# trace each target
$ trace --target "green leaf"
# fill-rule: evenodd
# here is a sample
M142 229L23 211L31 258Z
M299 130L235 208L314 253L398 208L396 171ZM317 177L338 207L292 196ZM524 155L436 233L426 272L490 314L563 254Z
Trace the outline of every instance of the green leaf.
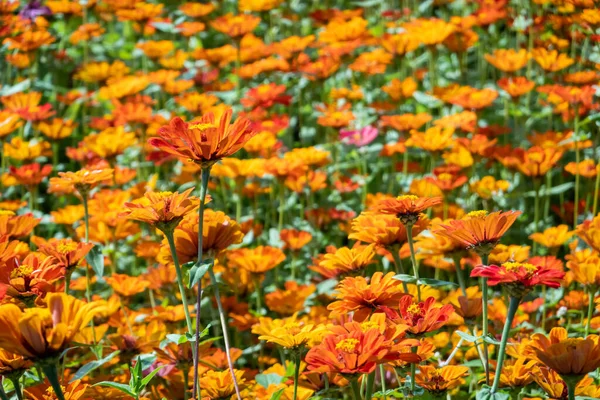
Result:
M181 344L188 342L188 338L183 334L167 334L166 337L167 341L180 345Z
M100 382L93 385L91 386L106 386L114 388L119 390L127 394L132 397L136 398L136 394L131 390L130 386L126 384L108 381L102 381L104 382Z
M199 333L199 338L202 338L209 335L209 330L212 324L210 323L206 325L206 327ZM195 333L191 333L187 332L186 334L185 332L186 341L192 342L196 342ZM214 338L213 339L209 339L209 340L213 340Z
M496 345L500 345L500 341L494 339L488 336L484 336L483 339L485 342Z
M111 360L120 353L120 351L116 351L101 359L90 362L84 365L75 373L70 381L70 383L76 380L82 379L84 377L92 371L97 368L101 366Z
M96 275L97 278L101 280L103 275L104 269L104 258L101 247L96 244L89 252L86 257L86 260Z
M212 266L215 260L211 258L209 259L205 259L199 266L198 263L193 263L189 269L188 274L188 286L190 289L197 285L200 280L205 276L208 271ZM192 263L188 263L183 266L190 265Z
M418 280L419 284L425 285L433 287L450 286L458 286L456 283L428 278L422 278Z
M457 330L457 331L454 332L463 339L467 341L472 343L480 339L482 337L476 337L462 331Z
M279 400L283 394L285 389L283 388L281 389L280 389L271 395L270 400Z
M256 375L255 379L257 383L265 388L267 388L272 384L276 385L281 383L283 378L278 374L272 373L268 374L260 374Z
M553 187L548 190L545 187L545 186L540 189L540 196L557 195L565 192L569 190L575 186L574 182L566 182L568 183L561 184ZM536 193L535 191L529 191L520 195L519 197L535 197Z
M414 276L406 274L397 274L392 278L406 283L414 283L416 282L416 278Z
M153 378L162 368L166 367L166 365L162 365L155 369L151 372L145 377L143 379L141 383L142 383L142 387L145 387Z
M0 96L7 96L21 92L22 92L28 89L31 85L30 86L31 81L28 79L25 80L20 82L15 85L11 86L7 86L3 87L0 91Z

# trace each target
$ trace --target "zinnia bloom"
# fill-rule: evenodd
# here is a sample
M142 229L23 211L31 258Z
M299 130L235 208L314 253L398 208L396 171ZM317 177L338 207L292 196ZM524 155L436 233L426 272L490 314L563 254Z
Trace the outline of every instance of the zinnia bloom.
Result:
M269 246L259 246L252 249L246 248L238 249L228 252L228 258L230 265L239 268L241 268L253 274L258 275L262 274L276 267L286 259L285 255L280 249Z
M406 296L400 299L399 307L399 315L394 316L393 321L408 325L408 331L414 335L421 335L438 329L444 325L449 319L451 314L454 312L454 308L451 304L447 304L440 307L435 306L436 301L434 297L430 297L421 302L415 302L412 296Z
M252 333L260 335L258 339L263 340L268 342L277 344L287 349L298 349L318 343L324 335L325 331L325 326L312 324L303 319L298 319L296 314L288 318L284 319L259 318L259 323L252 328Z
M408 295L402 291L403 289L402 282L393 278L395 273L391 272L385 275L378 271L371 278L369 282L363 277L346 277L336 288L336 297L338 300L330 304L328 308L331 312L330 317L341 316L353 311L353 319L356 321L364 321L372 312L382 312L385 308L396 309L399 300Z
M210 112L192 123L187 123L178 117L172 119L169 125L161 127L158 131L159 137L148 139L150 144L168 153L194 162L203 166L210 166L221 159L232 155L244 146L243 145L257 133L250 129L250 120L240 117L231 125L232 110L228 108L218 116Z
M526 348L526 354L553 370L565 379L576 377L580 379L589 373L594 371L600 367L600 344L596 335L591 335L586 338L569 338L567 330L561 327L556 327L551 330L548 336L539 333L532 335L532 343Z
M50 178L50 186L47 192L52 193L67 194L76 191L84 197L88 194L91 189L105 182L113 180L114 169L98 169L90 170L85 168L75 172L58 172L59 177Z
M442 199L440 197L422 198L412 195L403 195L393 199L389 199L383 200L377 204L377 210L384 214L392 214L397 216L404 225L412 225L417 222L421 213L427 209L441 203Z
M439 368L429 365L425 365L423 366L418 366L420 373L414 376L417 384L427 391L435 395L441 395L447 391L461 385L465 381L461 378L465 376L469 373L469 367L450 365Z
M46 307L30 309L23 311L17 306L13 304L5 304L0 306L0 324L3 328L0 332L0 348L7 350L33 360L41 360L59 357L63 351L71 345L75 336L88 325L95 315L102 311L105 306L98 302L87 303L62 293L50 293L46 298Z

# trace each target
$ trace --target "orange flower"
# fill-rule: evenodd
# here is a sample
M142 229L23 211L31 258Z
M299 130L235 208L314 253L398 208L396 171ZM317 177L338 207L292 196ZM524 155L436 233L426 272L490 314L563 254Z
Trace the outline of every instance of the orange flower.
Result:
M436 231L436 233L461 242L467 250L472 248L487 254L496 246L501 238L514 222L521 213L520 211L496 212L489 214L484 211L476 211L469 213L464 219L450 221L448 225L444 224L439 225L440 229Z
M464 108L474 110L481 109L490 106L498 96L498 92L492 89L487 88L479 90L471 88L469 90L465 90L450 96L446 99L449 103L459 105Z
M398 301L407 296L403 291L402 281L394 279L394 273L390 272L385 275L378 271L373 274L369 282L361 276L355 277L348 277L339 283L336 289L336 301L332 303L327 307L331 312L330 317L334 318L338 316L343 316L350 312L353 312L353 320L361 322L365 320L372 312L383 312L384 310L397 308Z
M399 245L407 242L407 234L405 226L397 216L367 211L362 213L350 223L352 231L348 238L358 240L367 243L373 243L378 246L387 247ZM413 234L416 235L428 227L429 221L426 217L421 216L418 221L413 227Z
M112 180L114 171L111 169L100 169L90 170L85 168L75 172L58 172L59 177L50 178L50 186L48 190L49 193L67 194L76 191L85 198L90 190L107 181Z
M298 251L308 244L312 239L312 235L308 232L299 230L291 229L284 229L280 231L280 238L285 244L285 248L294 251Z
M417 19L405 24L404 27L408 33L411 36L420 43L429 46L440 44L456 30L455 26L443 20L434 18L428 19Z
M19 184L27 186L37 186L51 173L52 169L52 165L44 165L43 167L38 163L29 164L23 165L19 167L10 166L10 176L14 177Z
M223 371L217 371L209 370L200 377L199 387L201 387L204 394L202 394L210 399L230 398L236 394L236 391L231 372L227 369ZM249 384L244 376L244 371L236 370L232 370L236 378L237 384L240 390L245 389Z
M240 243L244 236L238 223L220 211L214 211L209 208L204 211L203 234L203 252L215 255L233 244ZM197 260L198 248L198 213L188 213L174 231L174 240L178 258L181 264ZM172 260L167 241L165 237L162 243L161 249L158 257L159 261L166 263Z
M439 204L443 201L440 197L421 198L413 195L403 195L393 199L383 200L376 205L376 210L384 214L389 214L396 215L404 225L412 225L417 222L421 213L427 209Z
M50 156L52 153L50 147L50 143L44 141L38 142L33 141L27 142L18 137L15 137L9 141L5 141L3 145L4 156L17 160L22 161L32 160L38 157L45 156Z
M40 222L40 220L36 218L31 214L15 215L13 211L0 210L0 237L5 236L12 238L18 238L28 236Z
M291 100L291 95L285 95L286 87L285 85L278 85L274 83L260 85L251 89L246 93L246 97L240 101L243 106L247 108L256 108L258 107L269 108L276 104L290 105L289 104Z
M429 365L418 366L420 373L414 376L417 384L427 391L437 396L443 395L446 392L461 385L464 381L463 377L469 373L469 367L450 365L439 368Z
M413 296L403 296L400 300L398 307L399 313L393 317L395 321L409 326L408 331L414 335L420 335L437 330L446 323L454 311L454 307L449 303L440 307L435 307L436 301L434 297L429 297L423 302L414 302Z
M570 162L566 165L564 169L568 172L573 175L577 175L578 174L583 177L587 178L591 178L596 177L600 169L600 165L595 164L594 160L583 160L578 164L574 162Z
M537 48L532 51L532 55L534 59L540 66L543 70L551 72L556 72L566 68L572 65L576 60L569 58L567 54L560 53L556 50L549 51L544 48Z
M232 13L228 13L211 21L211 26L216 30L233 38L237 38L245 35L253 31L259 24L261 20L259 17L248 14L243 14L233 15Z
M505 180L497 180L492 176L488 176L481 177L481 179L470 184L470 189L481 198L486 200L492 198L492 196L501 192L506 192L510 186L509 182Z
M555 372L551 369L542 366L535 368L533 368L532 375L533 380L546 392L551 399L566 399L569 393L567 385L563 379ZM574 395L579 396L586 396L586 390L593 386L593 379L588 376L582 378L576 386Z
M79 125L71 120L66 120L58 118L54 118L50 123L45 121L40 122L36 128L49 139L54 140L58 140L63 139L70 136L75 128Z
M533 335L531 344L526 348L526 354L541 363L545 365L560 375L563 379L572 378L581 379L586 375L600 367L600 346L597 335L591 335L586 338L569 338L566 329L558 327L552 329L548 337L539 333Z
M513 77L509 78L502 78L497 81L498 86L509 94L513 99L521 96L531 91L535 86L535 82L531 81L524 77Z
M8 135L18 129L23 123L20 119L19 115L17 113L10 111L2 110L0 113L0 120L4 121L0 127L0 138L4 137Z
M198 207L199 200L188 195L195 189L191 188L180 194L169 192L145 192L144 197L131 202L124 203L125 211L121 215L127 217L132 220L144 222L157 227L160 231L171 231L176 227L186 214Z
M77 242L69 238L63 239L57 239L53 238L47 241L36 237L32 237L32 242L36 244L40 252L50 257L54 257L59 262L68 270L71 270L78 265L81 260L85 257L94 245L90 243Z
M122 296L127 297L133 296L143 292L150 286L150 282L139 277L131 276L124 274L120 274L114 273L110 276L105 278L107 282L113 289L117 293Z
M412 77L408 77L402 81L396 78L392 79L389 84L383 87L382 90L389 95L391 99L395 101L399 101L410 98L415 91L416 91L418 86L416 81Z
M569 227L563 224L556 227L552 227L548 228L542 233L534 233L529 236L529 238L545 247L550 248L557 247L561 246L567 242L575 233L574 231L569 231Z
M374 258L376 254L375 249L375 244L367 246L355 246L351 249L347 247L338 248L334 253L325 254L317 265L309 268L329 278L342 274L352 275L362 272L369 265L375 262Z
M336 104L329 104L325 106L320 105L315 108L324 115L318 117L317 122L321 126L337 128L342 128L348 126L355 118L355 117L351 110L351 104L347 103L340 107Z
M435 126L428 129L424 132L413 130L410 131L410 138L407 139L406 144L407 147L417 147L429 152L438 152L454 146L454 141L453 136L454 132L454 128L449 127L443 128L440 126Z
M543 176L554 167L563 154L563 152L556 148L542 148L534 146L520 154L520 159L516 166L524 175L532 177L539 177Z
M7 44L9 50L16 49L22 52L30 52L36 50L41 47L52 43L56 40L49 31L41 30L39 31L26 31L21 34L14 37L9 37L3 40L3 44Z
M285 290L277 290L265 295L265 303L270 310L282 315L288 316L301 311L304 307L305 300L313 293L317 290L314 285L300 285L295 281L285 281Z
M526 49L521 49L517 50L511 49L496 49L493 54L486 54L484 57L488 62L498 69L505 72L515 72L526 66L530 56Z
M587 220L578 226L576 230L577 235L582 239L592 248L596 251L600 253L600 214L591 220Z
M278 248L267 246L259 246L252 249L245 248L234 250L228 252L228 258L230 265L239 268L256 275L260 275L276 267L286 259L285 254Z
M305 359L308 365L308 370L323 373L337 373L349 375L369 373L375 370L377 364L382 363L390 350L392 342L388 340L380 333L378 329L369 329L365 332L361 329L357 329L345 334L332 334L325 336L322 343L310 349Z
M0 324L3 328L0 332L0 348L36 361L59 357L63 351L71 345L75 336L81 332L97 314L106 307L98 302L86 303L73 297L60 293L50 293L46 298L46 306L42 308L36 308L23 311L14 304L8 304L0 305Z
M570 270L570 274L573 280L581 284L586 287L591 289L590 292L595 293L597 288L600 284L600 255L590 249L584 249L586 250L579 251L567 256L567 266Z
M194 162L204 166L210 166L221 159L232 155L244 146L246 142L256 134L250 127L250 121L244 118L239 118L231 125L232 110L228 108L221 114L216 116L212 113L208 113L193 123L187 123L178 117L172 119L169 125L161 127L158 131L159 138L151 138L148 143L168 153Z

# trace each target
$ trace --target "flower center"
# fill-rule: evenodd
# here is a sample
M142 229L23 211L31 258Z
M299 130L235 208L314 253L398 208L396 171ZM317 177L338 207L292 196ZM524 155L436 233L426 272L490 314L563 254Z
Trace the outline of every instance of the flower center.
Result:
M467 214L468 217L475 218L483 218L487 216L488 214L489 213L485 210L479 210L475 211L472 211Z
M402 201L403 200L409 200L414 202L414 201L418 200L418 196L412 195L400 195L402 196L398 196L397 199L398 200Z
M361 324L361 328L363 332L368 330L371 329L378 328L379 326L380 325L376 322L374 321L366 321Z
M508 262L501 265L508 271L511 272L517 272L522 268L523 268L530 274L534 273L537 269L538 267L532 264L528 263L510 262Z
M6 215L13 216L16 214L12 211L8 210L0 210L0 215Z
M407 312L414 315L419 314L421 313L421 309L418 304L414 303L407 308Z
M26 264L23 264L11 271L10 278L13 279L19 278L23 278L27 277L33 273L33 267L30 266Z
M340 341L340 342L336 344L336 348L337 350L341 350L347 353L351 353L355 351L356 346L359 342L359 340L358 339L348 338L349 339L344 339Z
M62 254L66 254L70 252L74 251L77 249L77 245L75 242L69 241L63 241L65 242L60 242L57 246L57 251Z

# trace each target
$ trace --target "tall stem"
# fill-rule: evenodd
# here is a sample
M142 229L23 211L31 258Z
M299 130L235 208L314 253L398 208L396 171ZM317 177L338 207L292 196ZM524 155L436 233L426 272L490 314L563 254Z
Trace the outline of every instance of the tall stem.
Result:
M596 216L598 201L598 192L600 189L600 171L599 173L597 169L593 197L593 203L592 216Z
M483 305L482 310L482 326L483 336L487 338L488 332L488 278L482 278L482 301ZM490 373L489 358L487 342L483 341L483 350L485 361L484 367L485 371L486 379L486 384L489 385L490 377Z
M499 350L497 364L493 385L491 391L494 394L498 388L500 381L508 338L510 334L510 329L511 329L513 320L518 308L521 299L511 296L510 299L508 312L504 327Z
M84 209L84 214L85 234L85 243L89 243L89 219L88 202L87 193L83 194L82 195L82 201Z
M365 399L372 399L372 394L374 389L375 377L375 369L374 371L367 375L367 381L366 386Z
M416 259L412 234L413 230L413 224L406 224L407 236L408 243L410 252L411 261L413 266L413 270L414 276L416 280L417 294L418 301L421 301L421 294L419 284L419 276L418 265Z
M284 204L285 196L285 186L283 182L280 182L279 199L279 205L278 226L278 231L281 232L283 225Z
M384 364L380 364L379 367L380 376L382 389L383 395L383 400L385 400L387 399L386 392L386 388L385 373Z
M222 304L217 280L213 270L212 265L208 271L210 276L211 282L214 287L215 296L221 324L226 353L228 364L234 385L236 393L238 400L241 400L241 396L239 386L234 371L233 361L231 357L226 317Z
M2 380L0 380L0 399L3 400L10 400L5 392L3 387Z
M399 246L394 246L391 251L394 262L396 268L396 272L400 274L404 274L404 268L403 268L401 259L399 255ZM408 288L406 282L402 281L402 283L403 289L405 293L408 293Z
M352 379L350 383L353 392L354 398L356 400L361 400L362 398L360 393L360 389L358 384L358 380L356 379Z
M589 297L587 315L587 320L585 328L585 337L587 337L589 333L591 322L592 317L594 308L595 292L594 290L589 290L588 293Z
M540 203L540 189L541 183L536 179L534 183L535 187L534 208L534 232L538 232L539 230ZM534 241L534 247L533 251L535 255L536 252L537 245Z
M174 239L174 234L173 230L164 232L168 243L175 267L176 271L177 280L184 310L187 328L189 333L193 335L194 329L189 311L189 307L184 285L183 276L179 262L178 258L175 244Z
M58 374L57 367L56 363L46 364L41 366L42 369L53 389L58 400L65 400L64 396L59 380Z
M464 279L464 276L461 267L461 258L459 254L454 252L453 256L453 260L455 265L457 276L457 277L461 291L464 297L467 297L466 286Z
M14 378L16 379L10 379L13 384L14 389L18 400L23 400L23 395L21 386L18 377Z
M197 398L201 399L201 391L198 377L199 359L198 352L201 317L202 284L201 278L198 282L196 302L196 315L195 338L194 368L193 379L193 398ZM210 175L210 167L203 167L201 174L200 202L199 207L198 247L198 266L200 266L202 262L203 250L203 220L206 196L208 189L208 182Z
M299 351L295 356L295 360L294 379L293 396L293 400L297 400L297 393L299 381L299 374L300 370L301 358Z
M580 177L579 169L580 157L580 150L578 132L579 109L576 106L575 111L576 115L575 116L574 130L575 142L576 167L575 184L574 210L573 230L577 227L579 211L579 199Z

